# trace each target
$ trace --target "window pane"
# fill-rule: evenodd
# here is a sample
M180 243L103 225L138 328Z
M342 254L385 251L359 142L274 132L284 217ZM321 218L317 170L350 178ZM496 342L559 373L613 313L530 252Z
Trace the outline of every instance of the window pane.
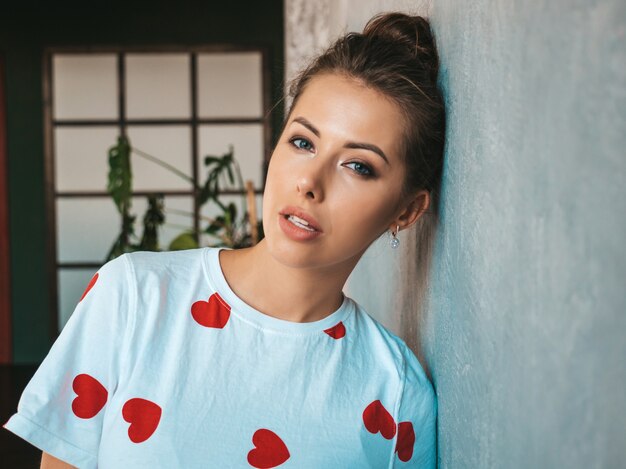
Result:
M59 309L58 326L58 332L62 330L76 307L90 280L98 269L76 269L60 268L58 271L58 305Z
M119 131L116 127L55 127L55 165L56 187L58 191L83 191L106 190L109 167L108 166L108 149L116 144Z
M118 119L118 113L117 58L115 54L55 54L52 59L53 73L53 95L54 109L53 114L56 119Z
M114 204L112 198L93 197L77 198L57 198L57 224L58 228L57 237L59 262L103 262L110 249L119 235L121 227L121 217ZM171 241L181 233L193 227L193 201L191 196L168 196L164 200L165 223L159 232L159 241L161 250L167 250ZM143 234L143 217L148 206L147 197L132 197L131 214L136 216L134 227L134 238L130 241L134 244L139 243ZM183 210L186 214L176 213Z
M191 162L191 128L187 126L170 126L128 126L128 134L132 147L164 161L190 177L192 177ZM191 190L193 186L191 182L187 181L180 176L154 162L143 157L134 152L131 158L131 162L133 174L133 191L154 190Z
M57 243L58 261L63 262L103 262L115 240L121 225L121 220L112 198L80 198L57 198Z
M200 117L262 117L262 58L260 52L243 52L241 53L221 53L199 54L197 63L198 75L198 112Z
M128 118L190 118L190 59L189 54L127 54L125 58L126 70L126 101Z
M262 124L240 124L238 125L204 125L199 127L199 152L198 171L200 184L206 180L207 172L204 162L204 157L208 155L221 156L229 151L229 145L233 145L234 156L241 169L242 176L245 181L249 179L253 181L255 188L263 188L263 161L264 149L263 128Z

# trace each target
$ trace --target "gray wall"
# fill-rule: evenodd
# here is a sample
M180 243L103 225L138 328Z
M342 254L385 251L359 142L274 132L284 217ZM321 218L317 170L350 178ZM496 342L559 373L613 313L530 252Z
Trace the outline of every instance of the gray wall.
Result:
M428 319L422 323L421 340L439 397L439 446L441 467L496 468L626 468L626 259L625 254L626 222L626 3L622 0L588 1L549 0L529 2L475 0L471 2L436 0L431 14L443 64L441 78L448 106L449 122L442 211L431 270Z
M368 18L379 11L398 10L430 17L442 60L441 82L446 96L449 123L440 217L423 218L415 229L400 233L401 248L394 252L385 237L370 248L348 280L345 291L409 343L431 375L439 400L438 439L440 468L626 468L626 249L626 5L623 0L587 1L546 0L530 2L367 0L320 1L311 32L323 29L325 40L348 30L360 31Z

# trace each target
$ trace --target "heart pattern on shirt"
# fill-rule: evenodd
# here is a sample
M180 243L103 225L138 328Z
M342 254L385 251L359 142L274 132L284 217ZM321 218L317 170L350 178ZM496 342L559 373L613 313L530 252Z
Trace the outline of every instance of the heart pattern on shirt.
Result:
M82 300L86 296L96 283L99 277L100 276L97 272L91 279L81 297L79 301L79 304Z
M88 374L83 373L76 376L73 381L72 387L77 396L72 402L72 411L78 418L88 419L96 416L105 405L108 398L108 393L105 387L96 379Z
M380 432L383 437L387 439L391 439L395 436L396 430L396 425L394 420L390 413L385 409L380 400L375 400L367 406L363 413L363 421L368 431L374 434Z
M380 432L383 437L387 439L391 439L395 436L396 430L398 434L394 451L398 456L401 461L406 462L410 460L413 454L413 449L415 441L415 435L412 423L409 421L400 422L396 427L395 421L389 412L385 409L380 400L377 400L370 403L363 412L363 421L368 431L374 434Z
M128 434L131 441L135 443L140 443L148 439L155 431L158 426L161 416L162 411L160 406L153 402L142 398L132 398L125 403L122 409L122 415L125 421L129 422Z
M411 459L413 452L413 448L415 441L415 435L412 423L408 421L398 423L398 436L395 451L401 461L406 462Z
M402 462L407 462L412 458L415 439L413 424L409 421L401 422L397 424L380 400L375 400L366 407L362 416L365 427L372 434L380 433L383 438L390 440L398 433L394 452ZM130 440L135 443L140 443L149 439L155 432L159 425L163 409L157 404L149 400L136 397L126 401L122 409L122 415L125 421L129 423L128 434ZM260 469L269 469L277 467L286 462L291 456L287 446L277 434L268 429L262 428L253 433L252 442L255 447L248 452L247 459L251 466ZM72 402L72 410L77 417L87 419L95 417L107 403L108 391L97 379L83 372L74 378L72 387L77 396ZM231 308L216 291L205 301L201 300L193 303L191 309L192 318L201 326L223 329L230 318ZM346 336L345 326L341 321L322 332L337 340ZM79 301L83 300L98 281L99 276L97 272L91 279Z
M264 469L276 467L282 464L289 459L290 454L286 445L278 435L270 430L262 428L256 431L251 439L255 447L248 454L247 459L249 464L255 468Z
M202 300L194 302L191 308L191 313L194 320L199 324L206 327L219 328L224 328L228 321L230 316L230 307L216 292L211 295L207 301L202 301Z
M346 334L346 329L343 323L340 321L339 323L332 327L328 329L324 330L324 332L330 336L335 339L339 339L344 337Z

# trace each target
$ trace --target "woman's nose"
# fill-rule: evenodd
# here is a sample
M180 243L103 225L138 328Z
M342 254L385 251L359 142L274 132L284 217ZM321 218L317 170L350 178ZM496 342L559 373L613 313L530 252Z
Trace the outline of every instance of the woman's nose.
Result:
M306 198L320 202L322 198L322 193L318 182L310 176L302 176L298 178L297 185L297 190L299 194Z
M296 183L296 187L298 192L301 196L316 202L321 202L323 199L323 189L322 187L323 169L319 163L314 160L308 162L298 175Z

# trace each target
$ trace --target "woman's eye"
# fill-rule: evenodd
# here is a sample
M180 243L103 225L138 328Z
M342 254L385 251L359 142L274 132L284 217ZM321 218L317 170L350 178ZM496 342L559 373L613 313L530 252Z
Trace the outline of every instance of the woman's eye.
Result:
M355 170L356 173L362 176L367 177L373 177L374 173L370 167L362 163L358 162L352 162L350 163L345 164L348 165L356 165Z
M290 143L299 149L309 150L313 148L310 142L306 139L299 137L295 137L290 140ZM298 142L304 142L305 145L301 146L302 145Z

